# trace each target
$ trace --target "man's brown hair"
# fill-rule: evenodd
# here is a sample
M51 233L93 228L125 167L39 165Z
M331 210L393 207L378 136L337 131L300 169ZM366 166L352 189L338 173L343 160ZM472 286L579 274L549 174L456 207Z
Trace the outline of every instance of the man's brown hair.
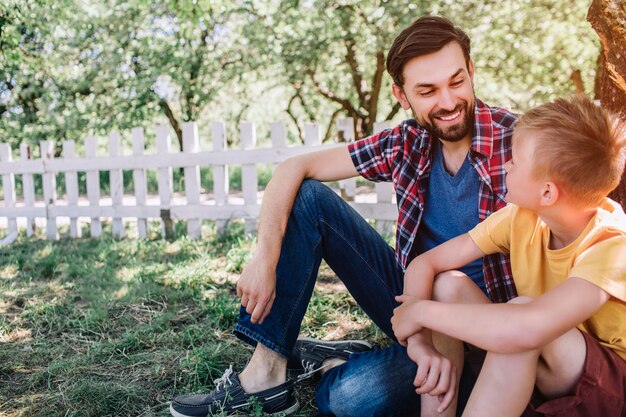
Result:
M427 15L419 18L407 28L402 31L394 41L387 55L386 67L395 84L402 88L404 82L403 69L406 63L413 58L433 53L438 51L448 44L453 41L457 42L462 48L466 63L469 67L470 55L470 40L466 33L459 28L454 26L452 22L444 17Z
M548 178L552 180L574 199L584 205L597 205L619 184L624 168L626 156L626 124L603 109L584 96L579 95L568 99L561 98L530 110L517 121L515 127L516 131L528 130L534 133L533 175L537 178Z

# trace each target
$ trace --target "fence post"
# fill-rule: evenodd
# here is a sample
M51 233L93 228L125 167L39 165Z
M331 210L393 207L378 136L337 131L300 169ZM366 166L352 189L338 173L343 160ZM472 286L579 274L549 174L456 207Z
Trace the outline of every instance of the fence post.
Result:
M133 177L134 189L136 200L136 205L143 208L140 210L143 212L146 205L147 187L145 169L133 169ZM133 155L139 156L144 154L144 133L142 128L133 128L131 132L133 147ZM148 237L147 228L147 221L146 217L138 216L137 221L138 235L140 239L145 239Z
M194 166L188 166L184 167L184 174L185 192L188 204L192 206L197 206L200 202L199 198L200 192L200 174L198 165ZM183 124L183 152L188 153L197 153L199 148L199 141L197 125L195 122L188 122ZM187 228L188 236L193 239L201 237L201 220L197 219L188 219L187 224Z
M392 183L388 182L377 182L375 185L376 194L378 203L388 204L392 202L394 191ZM389 235L393 233L393 222L386 220L376 220L376 228L378 232L384 235ZM390 127L388 122L380 122L374 124L374 135Z
M115 239L122 239L125 235L125 229L122 218L118 216L118 208L123 205L123 195L124 191L123 186L123 173L121 169L109 170L110 176L110 193L114 215L112 221L112 234ZM121 156L121 139L118 132L112 132L109 136L109 156Z
M2 182L5 205L6 208L14 208L16 199L15 188L15 174L8 174L2 175ZM0 143L0 162L12 162L12 154L10 145L7 143ZM8 217L8 223L7 223L9 235L17 232L17 221L16 217Z
M34 179L32 174L22 174L22 185L24 201L24 205L26 208L30 208L34 207L35 199L35 194ZM29 145L23 143L20 146L20 154L21 160L31 160L31 150ZM32 217L28 217L26 221L26 233L29 238L34 234L36 225L35 219Z
M343 138L344 142L350 143L355 141L355 133L353 120L354 119L350 118L337 119L337 129ZM348 201L353 201L356 193L356 182L355 178L348 178L350 179L343 180L339 182L342 198Z
M100 188L99 171L95 170L86 171L87 190L88 198L90 207L99 208L100 206ZM89 158L97 156L97 138L89 136L85 138L85 155ZM92 217L90 223L90 237L95 238L100 237L102 232L102 226L100 218L98 215Z
M305 125L304 146L315 146L321 144L321 138L320 134L319 125L312 123L306 123Z
M69 171L65 173L65 183L68 207L75 206L73 207L78 207L78 180L76 171ZM63 141L63 158L68 160L76 158L75 149L75 141ZM79 226L77 217L70 217L70 238L76 238L81 237L81 230Z
M57 226L56 222L56 218L51 216L49 208L55 205L57 196L56 193L56 176L54 172L49 171L45 160L50 160L54 158L54 145L52 141L47 140L40 142L41 157L44 162L44 172L42 176L43 184L44 201L46 209L46 234L48 239L52 240L56 240L59 238Z
M173 176L171 167L163 167L158 169L157 175L159 199L160 199L161 214L162 238L167 239L174 238L173 222L170 213L171 201L173 190ZM155 127L157 154L162 155L169 155L171 147L171 138L168 125L162 124Z
M213 168L214 192L214 197L216 206L222 206L226 204L229 191L229 177L228 166L224 165L214 165ZM218 152L225 151L227 148L225 129L225 124L222 122L214 122L212 125L212 133L213 151ZM218 234L220 235L224 234L227 220L221 219L216 219L216 229Z
M257 171L255 164L244 164L242 167L242 189L245 205L257 205L258 180ZM251 150L255 148L257 140L255 127L253 123L249 122L241 122L240 126L241 144L241 148L244 150ZM257 219L246 215L244 228L245 234L253 234L256 232L257 224Z

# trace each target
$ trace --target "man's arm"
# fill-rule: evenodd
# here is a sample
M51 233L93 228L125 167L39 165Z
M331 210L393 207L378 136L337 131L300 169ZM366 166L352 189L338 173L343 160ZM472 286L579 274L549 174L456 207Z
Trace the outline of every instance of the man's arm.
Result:
M252 315L251 322L260 324L269 313L275 296L275 272L280 254L282 241L294 200L303 180L308 178L323 181L333 181L353 177L359 175L351 159L347 145L336 148L307 154L288 159L277 167L265 191L260 211L257 249L253 257L243 271L237 286L237 292L246 311Z
M526 304L446 304L429 301L422 301L404 297L400 299L404 304L397 308L393 318L394 332L405 334L426 327L472 344L489 351L497 353L516 353L536 349L545 345L590 317L610 299L610 295L599 287L583 279L570 277L564 283ZM411 321L406 330L404 321Z

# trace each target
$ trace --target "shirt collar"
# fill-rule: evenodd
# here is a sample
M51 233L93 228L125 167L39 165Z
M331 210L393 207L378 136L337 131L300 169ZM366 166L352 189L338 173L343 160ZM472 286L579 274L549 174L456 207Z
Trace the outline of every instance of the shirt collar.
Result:
M477 98L475 98L475 114L474 127L472 141L470 148L471 150L487 157L491 159L493 148L493 121L490 107Z

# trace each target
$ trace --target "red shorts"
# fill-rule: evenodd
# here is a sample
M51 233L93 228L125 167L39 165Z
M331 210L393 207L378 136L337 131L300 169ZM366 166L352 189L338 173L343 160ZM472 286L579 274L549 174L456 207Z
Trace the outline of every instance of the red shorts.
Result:
M536 389L531 399L530 403L523 416L528 417L544 416L549 417L626 417L626 362L612 350L602 345L590 335L582 331L585 340L587 352L583 372L579 380L569 395L546 401Z

